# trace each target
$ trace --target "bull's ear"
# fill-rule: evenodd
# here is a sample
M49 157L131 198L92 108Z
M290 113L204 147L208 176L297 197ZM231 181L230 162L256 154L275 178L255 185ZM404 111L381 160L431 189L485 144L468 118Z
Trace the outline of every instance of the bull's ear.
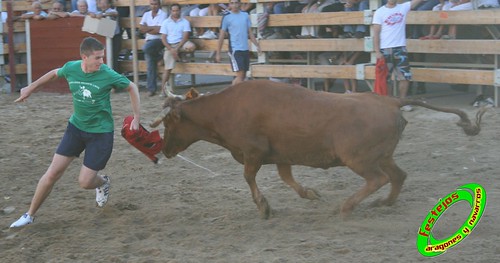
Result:
M190 89L185 95L186 100L188 100L196 98L199 96L199 92L195 89L194 88L190 88Z

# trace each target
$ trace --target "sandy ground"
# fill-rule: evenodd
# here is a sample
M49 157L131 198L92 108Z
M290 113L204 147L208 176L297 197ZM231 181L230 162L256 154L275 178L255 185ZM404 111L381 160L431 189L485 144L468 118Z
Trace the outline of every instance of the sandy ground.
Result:
M63 132L72 110L70 95L38 93L22 104L11 103L17 95L0 94L0 261L5 262L495 262L500 256L499 236L500 230L500 109L490 109L483 118L483 129L478 136L468 137L454 124L458 117L421 108L404 115L409 122L395 155L396 162L409 174L397 203L391 207L372 207L369 203L388 194L389 188L385 186L358 206L348 221L340 221L339 208L344 200L363 185L363 179L346 168L333 168L328 170L294 167L295 178L304 185L316 189L322 196L321 200L313 201L302 199L279 179L275 166L264 166L256 180L273 209L270 220L261 220L242 173L242 168L225 149L205 142L198 142L181 154L205 168L198 167L178 157L168 160L163 158L157 166L128 144L119 133L123 118L131 112L127 93L119 93L112 96L116 125L114 154L103 173L112 176L111 200L103 210L95 207L95 191L81 190L76 182L82 159L75 160L39 211L35 223L19 230L11 230L7 227L27 210L39 177L44 173ZM462 242L437 258L424 258L416 249L417 230L427 214L437 201L460 186L472 182L481 184L487 191L487 208L476 229ZM446 238L462 224L471 210L467 203L460 202L447 210L435 226L432 233L438 238ZM477 111L465 102L471 95L451 94L426 98L432 104L457 106L472 116ZM148 122L158 113L162 99L158 97L148 98L143 92L143 121Z

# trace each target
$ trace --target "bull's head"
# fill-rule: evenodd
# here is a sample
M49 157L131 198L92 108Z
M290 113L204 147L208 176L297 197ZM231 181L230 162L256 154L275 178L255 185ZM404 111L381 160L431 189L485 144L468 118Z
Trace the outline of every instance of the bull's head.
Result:
M189 146L190 143L186 144L183 139L177 136L177 131L180 125L181 119L181 114L180 105L184 103L186 100L190 100L198 97L199 93L193 87L184 95L174 95L169 89L167 92L167 97L164 103L162 112L151 122L150 126L153 128L157 127L163 120L164 128L165 126L163 142L164 142L162 151L167 158L170 158L175 156ZM182 137L182 132L179 133Z

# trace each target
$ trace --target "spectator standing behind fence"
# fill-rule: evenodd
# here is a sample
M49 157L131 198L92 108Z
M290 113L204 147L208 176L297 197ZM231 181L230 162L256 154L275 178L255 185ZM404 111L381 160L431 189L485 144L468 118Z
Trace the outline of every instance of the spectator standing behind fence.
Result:
M69 13L64 11L64 7L62 3L58 1L55 1L52 5L52 7L47 16L48 17L46 18L51 20L60 18L69 17Z
M83 17L89 14L88 7L86 0L78 0L77 5L77 10L72 11L69 15L71 17Z
M400 97L405 98L407 94L412 75L411 73L406 46L406 17L410 10L419 4L423 0L414 0L400 4L397 3L397 0L388 0L386 4L375 11L373 18L373 41L377 59L384 58L389 70L388 78L393 73L395 73L395 80L398 81L399 87ZM411 111L412 107L408 105L401 108L405 111Z
M164 54L164 66L165 68L162 77L162 89L163 87L162 95L165 96L167 90L172 90L168 82L170 78L171 71L175 66L176 61L180 61L180 52L194 52L195 48L195 44L189 41L189 35L191 31L191 27L189 21L182 17L181 16L181 5L175 3L170 6L170 16L165 20L163 22L160 28L162 42L165 47Z
M46 18L48 14L44 11L43 10L41 2L37 1L36 1L32 3L31 7L31 11L27 12L28 13L23 14L19 17L14 19L15 20L21 19L25 19L42 20Z
M88 12L92 13L96 13L98 11L97 6L97 0L84 0L87 4L87 6ZM78 2L82 1L80 0L71 0L71 10L73 11L78 10Z
M158 66L157 64L161 56L164 46L161 39L160 29L164 20L168 18L167 14L161 8L160 0L150 0L150 11L145 12L141 19L139 29L142 34L145 34L145 42L143 49L147 66L147 83L146 87L148 91L148 96L154 96L157 90Z
M259 53L260 53L260 47L252 31L250 19L248 13L240 11L240 0L231 0L229 4L230 13L223 16L220 31L216 53L216 62L220 62L220 54L226 33L229 35L229 56L233 72L236 72L236 76L232 82L233 85L245 80L246 73L249 69L250 61L250 56L248 42L249 37L253 44L255 44Z

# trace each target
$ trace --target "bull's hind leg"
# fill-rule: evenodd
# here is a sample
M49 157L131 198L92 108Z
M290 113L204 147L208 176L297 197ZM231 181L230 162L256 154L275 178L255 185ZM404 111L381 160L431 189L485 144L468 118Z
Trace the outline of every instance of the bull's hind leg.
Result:
M263 219L267 219L270 217L270 213L271 209L265 197L261 193L257 186L255 178L262 164L251 164L247 161L245 161L244 168L244 176L250 188L252 195L253 199L257 206Z
M291 187L298 193L300 197L310 199L310 200L319 199L320 195L313 189L304 187L300 184L295 181L292 174L291 169L291 165L289 165L277 164L278 171L280 176L283 181Z
M370 165L372 166L363 165L362 169L350 168L355 172L361 176L366 179L366 184L357 192L348 198L344 203L341 208L341 217L345 218L351 214L355 206L356 206L367 197L376 191L389 182L389 179L378 165Z
M397 166L392 158L388 158L380 163L381 168L389 178L391 185L391 190L387 198L382 200L378 200L374 205L389 205L387 206L393 205L401 191L402 187L407 175L402 169Z

